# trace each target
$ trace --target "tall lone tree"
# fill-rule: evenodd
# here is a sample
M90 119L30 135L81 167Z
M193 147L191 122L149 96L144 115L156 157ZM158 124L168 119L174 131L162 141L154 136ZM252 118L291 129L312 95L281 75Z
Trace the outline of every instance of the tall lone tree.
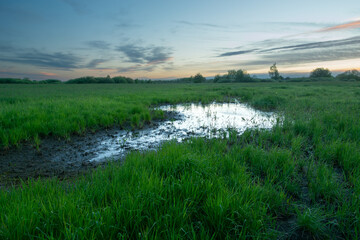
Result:
M281 77L279 73L275 62L270 68L269 75L271 79L277 80L281 79Z

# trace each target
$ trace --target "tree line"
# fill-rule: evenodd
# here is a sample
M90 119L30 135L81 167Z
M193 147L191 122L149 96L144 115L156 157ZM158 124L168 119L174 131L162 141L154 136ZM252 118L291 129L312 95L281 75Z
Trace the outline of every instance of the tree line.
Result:
M64 82L54 79L40 80L42 81L31 80L27 78L22 79L12 78L0 78L0 84L57 84L61 83L70 84L82 84L105 83L131 84L148 83L163 83L167 82L190 83L201 83L212 82L216 83L243 82L257 82L280 81L328 81L332 80L349 81L360 81L360 72L357 70L348 70L334 77L329 69L325 68L317 68L312 71L308 77L298 77L292 78L288 77L284 78L278 71L276 63L274 63L270 68L268 73L270 78L258 78L255 76L251 76L247 71L242 69L236 70L229 70L226 74L222 75L218 74L212 79L207 79L200 73L190 77L164 81L165 80L147 80L133 79L125 76L105 77L98 77L88 76L71 79Z
M120 76L112 77L112 79L109 75L106 77L97 77L89 76L72 79L69 80L63 83L70 84L76 84L95 83L123 83L121 84L128 83L150 83L153 81L151 80L145 80L133 79L128 77Z
M40 80L31 80L27 78L20 79L18 78L0 78L0 84L49 84L62 83L62 81L54 79Z
M30 80L27 78L22 79L12 78L0 78L0 84L54 84L62 83L67 84L80 84L113 83L125 84L140 83L152 83L152 80L144 80L134 79L127 77L122 76L110 77L109 75L106 77L98 77L88 76L77 78L71 79L67 81L62 81L53 79L41 80L40 81L34 80Z
M293 78L287 77L282 77L278 70L275 62L270 68L268 73L270 78L258 78L255 76L251 76L247 71L242 69L236 70L229 70L226 74L222 75L218 74L212 79L208 80L199 73L193 76L187 78L183 78L177 79L177 82L190 83L201 83L208 82L221 83L225 83L234 82L232 83L241 82L258 82L281 81L328 81L332 80L349 81L360 81L360 72L357 70L349 70L334 77L329 69L325 68L317 68L312 71L308 77L297 77Z

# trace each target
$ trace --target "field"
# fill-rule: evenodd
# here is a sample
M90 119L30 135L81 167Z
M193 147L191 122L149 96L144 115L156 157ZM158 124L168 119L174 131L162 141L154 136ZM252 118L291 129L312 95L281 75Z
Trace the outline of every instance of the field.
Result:
M93 85L0 85L0 147L5 148L18 145L23 141L32 141L36 143L43 137L48 135L59 137L71 138L71 134L82 134L87 130L95 130L101 128L114 126L139 128L153 119L162 118L162 112L152 111L148 107L168 103L191 102L201 102L205 103L215 100L224 101L229 96L238 94L230 87L220 87L216 85L195 86L191 84L185 85L176 84L136 85L117 85L101 84ZM252 94L252 92L245 92L245 94Z
M275 111L284 116L284 120L269 130L249 130L240 136L231 130L228 138L216 139L193 138L181 144L169 142L156 151L141 153L135 152L127 156L124 164L114 162L78 178L60 182L57 178L25 181L19 186L0 189L0 239L7 239L133 239L137 238L180 239L234 239L238 238L273 239L358 239L360 235L360 84L355 82L330 82L308 83L173 84L120 85L104 84L82 85L0 85L0 137L1 153L13 148L20 148L24 142L30 142L41 152L41 142L46 136L71 139L74 134L81 135L107 127L140 128L154 120L164 118L162 111L152 111L151 107L167 103L230 101L235 98L256 108L268 111Z

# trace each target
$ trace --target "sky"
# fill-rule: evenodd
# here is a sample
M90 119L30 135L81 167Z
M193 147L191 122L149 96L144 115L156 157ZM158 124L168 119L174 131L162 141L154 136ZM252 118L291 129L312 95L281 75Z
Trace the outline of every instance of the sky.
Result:
M191 76L200 73L207 77L225 73L232 69L245 69L252 75L263 76L268 72L270 66L276 62L278 69L284 76L307 75L312 70L318 67L325 67L334 72L340 72L351 69L360 69L360 0L354 0L310 0L295 1L291 0L254 0L250 1L238 0L184 0L180 1L170 0L101 0L0 0L0 77L66 80L83 76L124 76L143 79L171 79Z

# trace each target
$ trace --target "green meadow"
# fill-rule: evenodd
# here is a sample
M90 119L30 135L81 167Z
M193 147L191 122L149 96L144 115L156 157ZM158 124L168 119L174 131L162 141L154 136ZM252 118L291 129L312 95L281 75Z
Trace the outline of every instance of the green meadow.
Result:
M284 117L270 130L248 130L240 136L233 130L229 130L229 137L216 139L192 138L183 143L167 142L158 151L134 152L128 155L123 164L114 162L74 179L61 181L57 179L31 179L16 186L0 189L0 239L247 239L360 239L360 82L306 82L176 84L108 84L0 85L0 145L3 152L10 148L20 148L26 142L41 148L41 141L46 141L46 137L71 139L74 135L85 135L89 132L105 128L141 128L156 120L165 118L165 113L151 109L157 105L193 102L205 104L213 101L226 102L235 99L265 111L274 111Z

